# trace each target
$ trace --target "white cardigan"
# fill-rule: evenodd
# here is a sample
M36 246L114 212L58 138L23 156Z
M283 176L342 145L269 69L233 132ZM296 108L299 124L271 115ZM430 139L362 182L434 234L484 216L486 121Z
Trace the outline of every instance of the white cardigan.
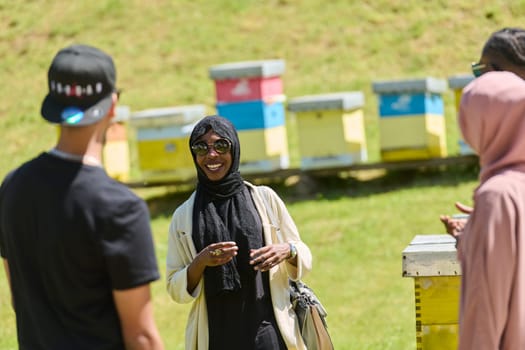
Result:
M304 350L306 347L300 334L298 323L290 302L288 278L295 280L301 279L305 273L311 270L312 260L310 249L301 241L296 225L288 212L284 203L272 189L266 186L255 186L245 181L249 188L262 221L264 238L266 244L286 242L293 242L297 249L297 267L285 261L269 270L270 289L274 313L279 329L288 349ZM169 230L167 261L167 289L169 294L176 303L186 303L193 302L188 319L186 330L186 350L208 350L208 317L202 277L192 295L187 292L187 268L197 254L192 237L192 216L195 192L183 204L176 209L173 215ZM265 208L265 203L269 206L268 210L272 211L279 227L272 225Z

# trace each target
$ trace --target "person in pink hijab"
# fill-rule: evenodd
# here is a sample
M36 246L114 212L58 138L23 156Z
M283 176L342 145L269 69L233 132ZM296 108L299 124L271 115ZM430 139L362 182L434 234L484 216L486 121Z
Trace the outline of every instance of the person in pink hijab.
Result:
M471 64L472 73L475 77L479 76L490 71L506 71L513 72L525 80L525 29L516 27L505 27L492 33L484 44L479 61ZM455 202L455 208L464 215L441 215L440 220L444 224L446 231L454 237L460 234L473 208L460 202Z
M465 141L479 156L480 167L479 184L473 195L474 208L467 223L458 239L458 256L462 270L459 328L459 350L510 350L525 349L525 81L513 73L502 71L493 71L484 74L467 85L463 91L459 113L459 125Z

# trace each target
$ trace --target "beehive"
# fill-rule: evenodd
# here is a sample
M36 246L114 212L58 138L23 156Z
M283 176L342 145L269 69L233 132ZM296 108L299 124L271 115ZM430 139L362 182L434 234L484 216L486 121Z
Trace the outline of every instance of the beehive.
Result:
M185 181L197 175L189 147L189 138L196 123L205 116L206 110L205 105L188 105L144 110L132 113L130 118L131 124L136 131L136 141L139 167L144 181Z
M462 91L464 87L474 79L474 75L468 74L470 75L458 75L449 77L448 82L449 88L453 89L455 98L456 113L460 112L459 111L459 106L461 101ZM466 144L461 136L460 136L458 140L459 149L459 153L463 155L472 154L476 153Z
M273 59L271 60L247 61L228 63L213 66L209 70L210 77L214 80L217 100L216 107L218 114L230 120L237 130L241 143L241 149L240 170L244 173L262 173L289 167L288 144L287 139L285 110L284 103L286 99L283 90L281 76L285 68L285 60Z
M403 261L403 277L411 277L414 281L415 319L416 331L416 350L457 350L459 304L461 275L460 266L456 256L455 239L449 235L416 235L407 247L402 251Z
M365 161L367 157L366 141L363 112L364 96L362 92L342 92L327 94L301 96L290 100L288 104L288 110L294 113L296 117L301 169L310 169L343 166Z
M128 106L118 106L116 109L116 115L114 118L112 123L106 132L106 141L103 150L102 158L104 167L109 176L119 181L125 182L129 180L130 174L130 155L128 135L128 125L130 114L130 110Z
M446 81L429 77L422 79L375 82L373 84L373 91L378 95L379 105L380 157L385 161L393 161L430 158L447 156L444 108L442 94L446 89Z
M285 64L284 60L277 59L267 60L245 61L220 64L210 67L209 74L215 85L216 101L219 103L228 103L244 101L263 100L270 97L283 94L283 86L281 76L285 69Z

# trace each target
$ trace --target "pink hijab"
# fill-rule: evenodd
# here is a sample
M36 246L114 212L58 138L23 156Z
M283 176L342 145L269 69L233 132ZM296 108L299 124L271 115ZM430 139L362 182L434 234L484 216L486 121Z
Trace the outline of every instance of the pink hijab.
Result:
M510 72L499 71L495 72L489 72L474 80L464 88L460 105L459 116L459 125L465 141L478 154L481 168L480 177L481 184L492 176L506 169L512 169L525 172L525 80Z

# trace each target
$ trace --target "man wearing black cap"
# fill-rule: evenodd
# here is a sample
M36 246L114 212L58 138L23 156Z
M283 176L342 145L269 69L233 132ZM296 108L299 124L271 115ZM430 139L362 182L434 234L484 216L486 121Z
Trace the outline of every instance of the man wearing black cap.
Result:
M12 292L12 302L16 315L19 349L164 349L154 321L150 293L150 283L159 278L147 207L144 202L123 185L110 178L100 165L105 132L110 125L118 98L115 67L111 57L96 48L84 45L74 45L58 51L48 71L49 92L42 104L41 113L46 120L60 126L60 136L55 147L20 166L8 175L0 188L0 251Z

